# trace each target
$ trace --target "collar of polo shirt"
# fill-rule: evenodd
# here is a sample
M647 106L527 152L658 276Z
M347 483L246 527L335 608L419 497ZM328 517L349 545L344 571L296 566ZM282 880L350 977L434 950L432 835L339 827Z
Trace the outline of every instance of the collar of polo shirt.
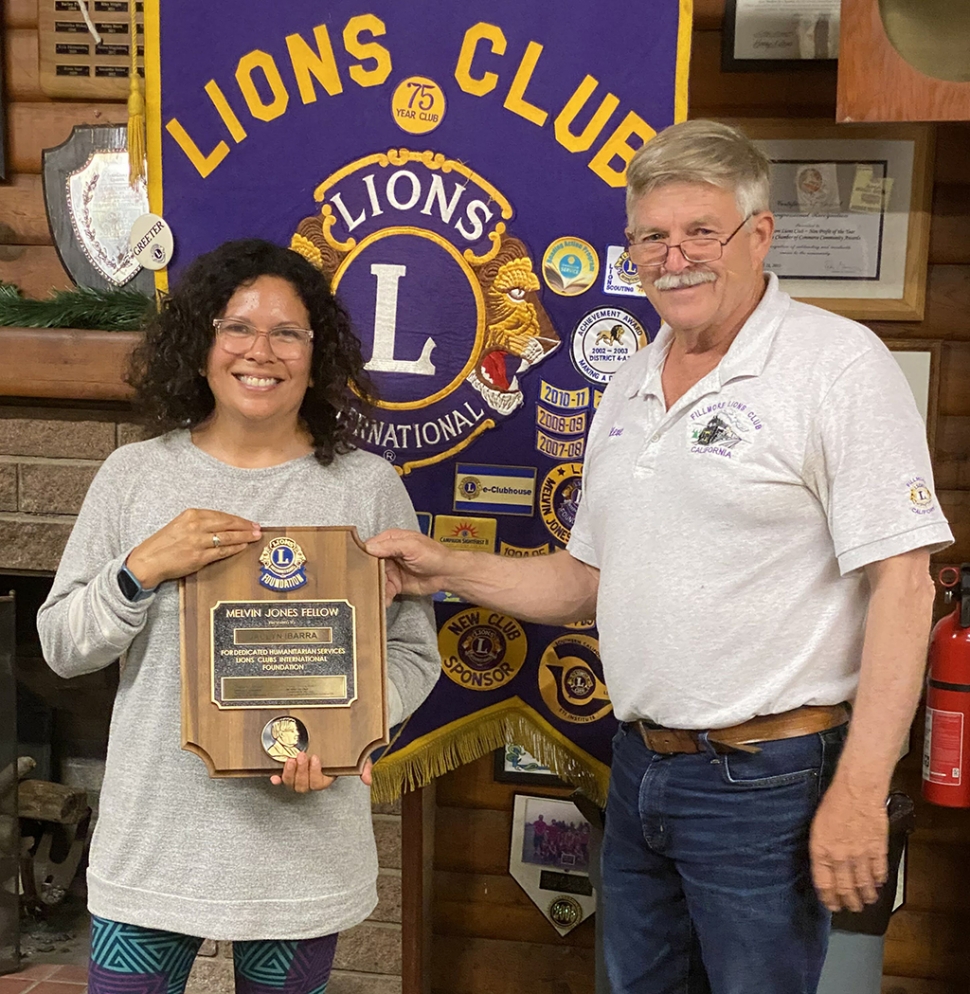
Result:
M718 379L717 390L734 379L760 375L766 362L775 334L789 306L790 298L781 292L777 276L769 272L765 292L759 304L746 321L727 352L714 371ZM626 397L651 396L662 397L661 371L674 336L673 328L663 323L649 351L646 370L642 381L627 388Z

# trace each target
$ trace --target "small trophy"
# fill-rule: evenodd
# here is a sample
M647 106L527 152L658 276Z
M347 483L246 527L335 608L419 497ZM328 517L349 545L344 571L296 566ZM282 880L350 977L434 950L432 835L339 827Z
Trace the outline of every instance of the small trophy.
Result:
M389 742L386 700L386 657L383 562L366 553L353 527L263 529L262 538L235 556L214 562L181 581L182 747L202 757L212 777L256 776L279 772L286 759L302 751L319 756L327 775L359 773L372 750Z

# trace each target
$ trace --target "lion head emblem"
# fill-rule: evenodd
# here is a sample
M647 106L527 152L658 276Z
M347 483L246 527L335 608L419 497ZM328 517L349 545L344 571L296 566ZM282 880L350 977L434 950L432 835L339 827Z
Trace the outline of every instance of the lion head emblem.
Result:
M486 307L486 329L483 344L474 369L466 379L493 410L506 416L524 401L518 379L559 347L561 341L538 297L539 282L524 244L515 238L505 239L497 256L480 268L478 275L484 291Z

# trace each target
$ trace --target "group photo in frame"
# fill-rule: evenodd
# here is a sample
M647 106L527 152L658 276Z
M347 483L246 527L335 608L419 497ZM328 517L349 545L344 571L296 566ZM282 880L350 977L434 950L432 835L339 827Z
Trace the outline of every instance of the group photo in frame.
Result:
M729 121L749 135L772 160L770 206L777 220L774 240L765 268L776 273L784 290L796 298L856 320L922 320L925 304L933 164L932 127L920 124L840 125L815 120L793 121L750 119Z
M514 798L509 865L509 872L560 935L564 935L595 913L596 901L594 888L590 878L591 862L597 857L591 851L592 824L574 802L564 798L516 794Z

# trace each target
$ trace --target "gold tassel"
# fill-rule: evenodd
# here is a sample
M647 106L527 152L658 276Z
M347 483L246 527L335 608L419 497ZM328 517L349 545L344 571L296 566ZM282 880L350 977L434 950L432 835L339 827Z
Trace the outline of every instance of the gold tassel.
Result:
M521 745L562 779L581 790L601 807L605 807L609 783L609 769L598 762L594 769L579 760L561 745L553 741L524 714L513 712L497 716L485 716L438 735L421 750L404 757L393 754L378 761L373 770L372 799L378 803L388 803L397 799L403 790L412 790L425 786L437 777L476 760L509 742Z
M130 50L131 54L130 85L128 104L127 142L129 159L129 183L133 188L146 178L146 124L145 101L140 82L137 61L137 32L135 8L135 0L129 0L130 24Z

